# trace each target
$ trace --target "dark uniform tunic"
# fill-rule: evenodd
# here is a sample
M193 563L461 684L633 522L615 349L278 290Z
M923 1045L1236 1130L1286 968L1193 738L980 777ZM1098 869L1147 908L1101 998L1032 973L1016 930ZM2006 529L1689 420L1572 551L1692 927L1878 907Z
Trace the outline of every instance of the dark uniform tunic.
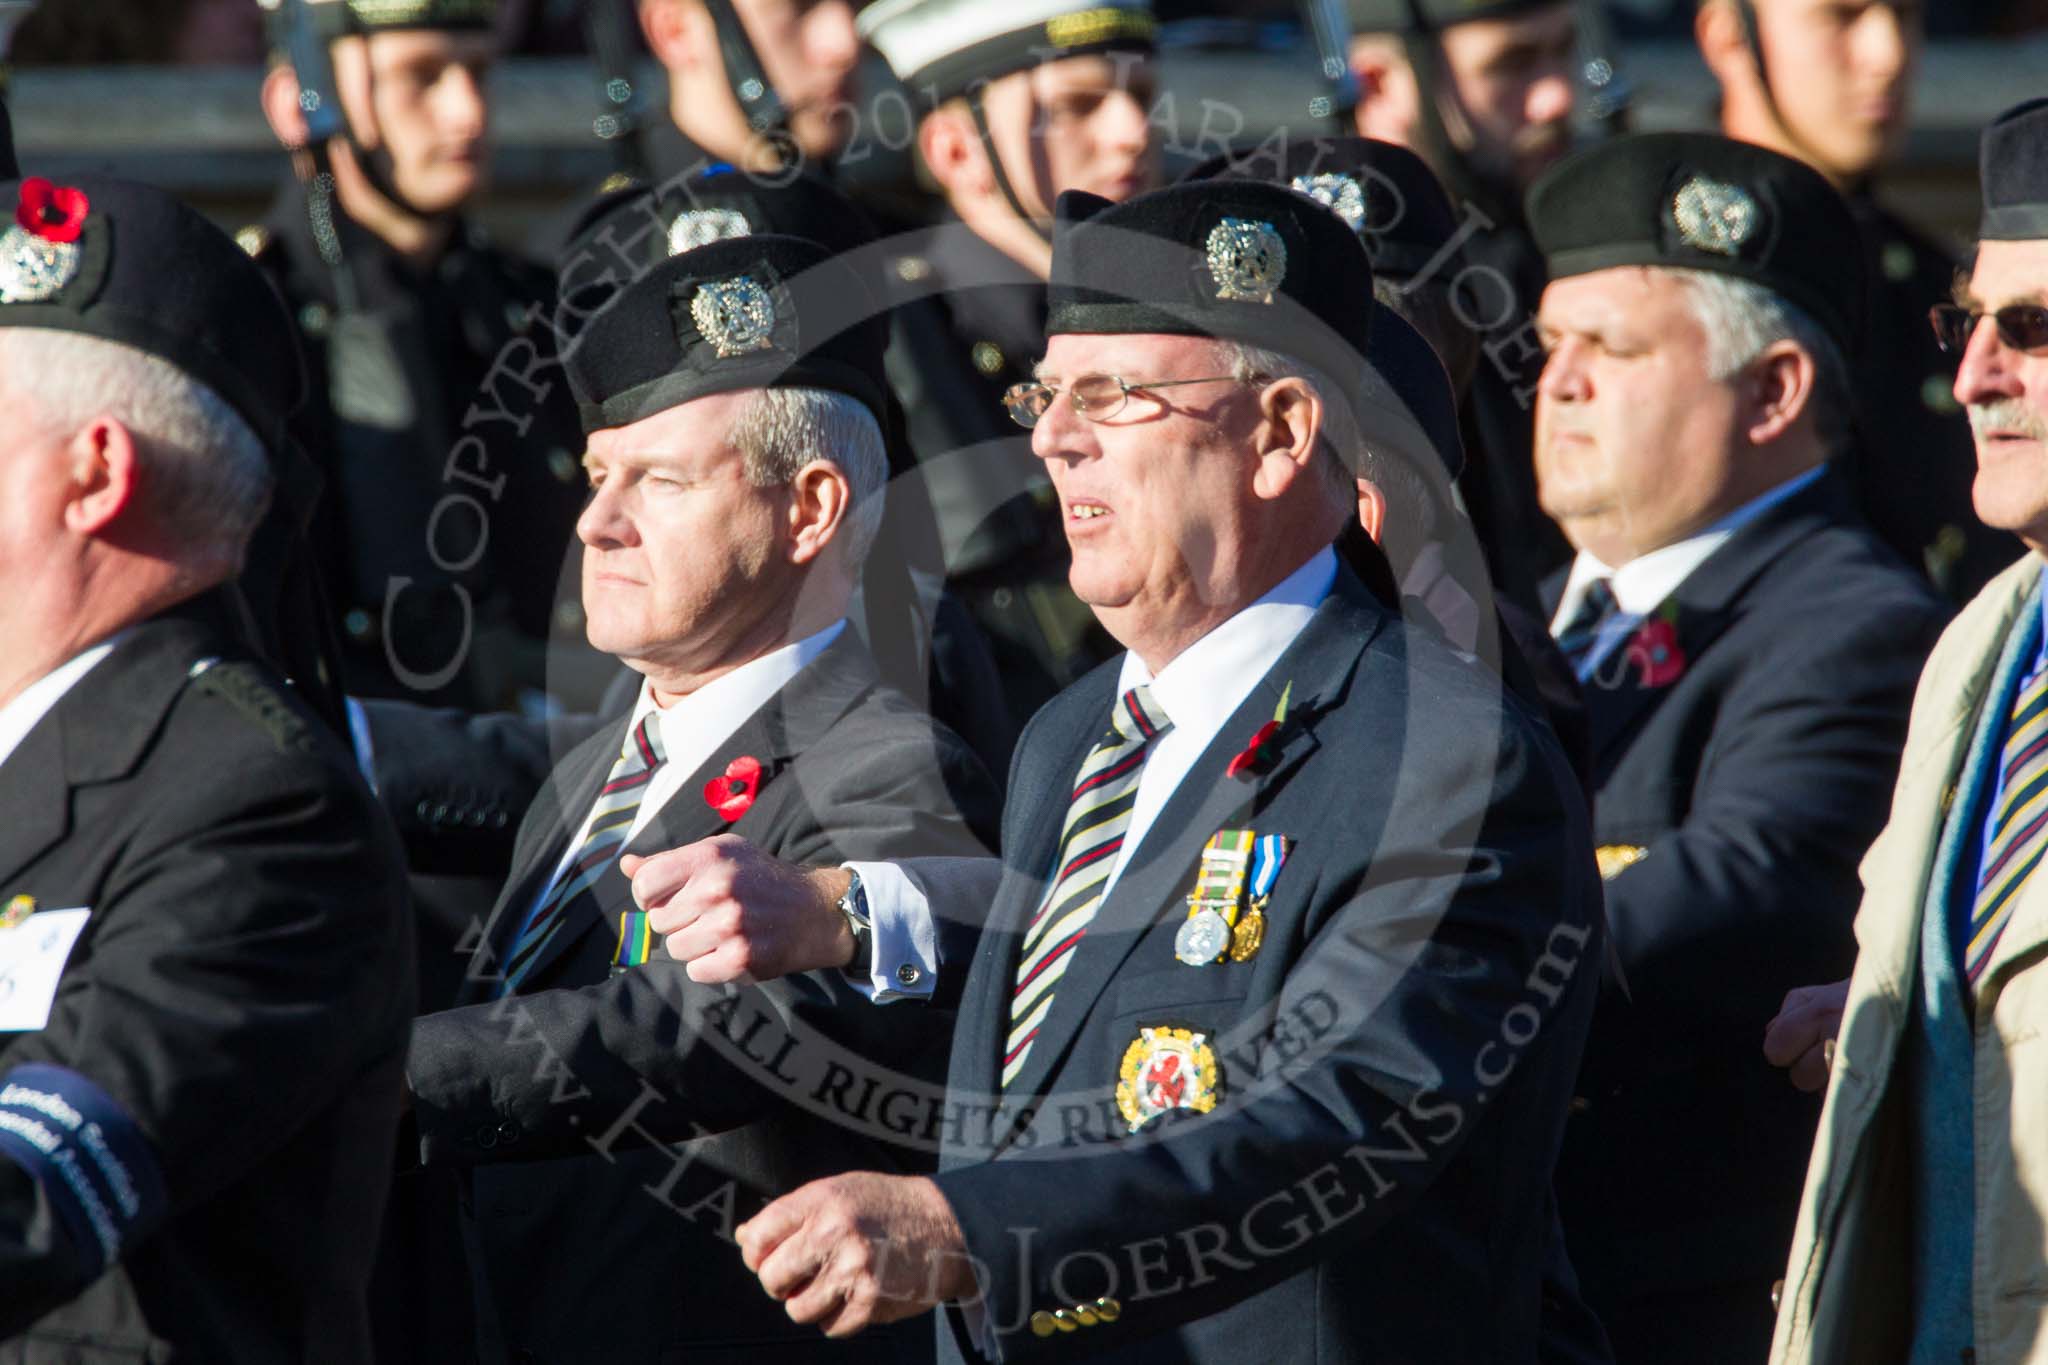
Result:
M87 908L42 1029L0 1035L0 1360L30 1364L87 1361L367 1362L366 1267L377 1235L399 1107L414 972L397 843L343 748L244 647L230 594L215 591L135 626L39 720L0 766L0 902L32 896L38 909L6 935L41 935L44 912Z
M1056 495L1026 436L1004 413L1000 397L1010 385L1032 379L1032 366L1044 352L1045 283L951 216L934 229L902 238L905 249L890 263L898 305L888 365L936 517L951 588L988 634L1013 716L1024 718L1116 649L1066 584L1069 561Z
M1965 602L2024 551L2016 537L1984 526L1974 512L1970 495L1976 467L1968 421L1953 398L1955 360L1940 353L1927 318L1930 307L1950 298L1958 263L1941 247L1886 210L1866 193L1848 198L1861 230L1871 291L1868 338L1860 355L1850 358L1857 411L1857 461L1851 468L1861 510L1878 534L1954 603Z
M241 237L283 292L305 338L312 395L292 428L325 482L310 530L341 644L342 682L347 692L495 710L516 703L527 689L575 690L578 674L567 660L586 654L570 550L583 492L579 437L555 361L548 276L492 250L463 228L438 264L416 272L378 239L337 215L338 236L359 298L356 309L343 310L337 277L316 248L303 193L295 184L283 192L265 224Z

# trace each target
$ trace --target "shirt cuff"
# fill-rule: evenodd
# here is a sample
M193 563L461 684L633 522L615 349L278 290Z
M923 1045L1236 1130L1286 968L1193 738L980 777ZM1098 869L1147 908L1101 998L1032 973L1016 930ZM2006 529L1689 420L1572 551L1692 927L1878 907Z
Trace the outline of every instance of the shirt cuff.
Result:
M849 981L876 1005L929 998L937 988L937 939L928 897L895 864L858 862L844 865L860 877L872 926L872 955L865 978L849 971Z
M344 697L344 703L350 741L358 768L373 794L377 793L377 781L375 769L375 757L370 724L365 709L355 697Z

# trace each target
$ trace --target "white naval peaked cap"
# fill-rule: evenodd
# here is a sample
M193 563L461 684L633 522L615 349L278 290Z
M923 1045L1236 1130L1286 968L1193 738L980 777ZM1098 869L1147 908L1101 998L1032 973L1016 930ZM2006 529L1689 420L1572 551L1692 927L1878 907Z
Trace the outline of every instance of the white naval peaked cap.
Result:
M859 34L880 52L900 80L927 109L968 91L974 86L1052 60L1111 51L1151 51L1156 43L1157 23L1148 0L952 0L878 0L862 11L856 21Z

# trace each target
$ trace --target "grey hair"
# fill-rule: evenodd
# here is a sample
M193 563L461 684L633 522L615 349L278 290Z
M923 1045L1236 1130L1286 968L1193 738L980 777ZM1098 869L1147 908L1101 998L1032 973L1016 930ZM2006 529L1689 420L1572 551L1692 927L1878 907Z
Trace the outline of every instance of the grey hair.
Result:
M791 387L758 390L733 421L727 441L742 456L746 478L758 488L788 485L807 464L825 460L841 468L852 491L842 533L846 538L849 567L857 568L866 558L879 531L885 502L888 467L881 431L871 411L860 401L835 391Z
M1325 459L1319 462L1333 497L1347 508L1347 521L1355 519L1357 502L1355 479L1369 480L1380 490L1388 505L1381 545L1396 575L1403 573L1423 544L1436 533L1435 500L1430 496L1426 479L1405 460L1378 450L1363 436L1349 402L1330 399L1343 391L1321 370L1280 352L1228 341L1219 342L1223 362L1232 377L1241 381L1297 376L1323 399Z
M76 431L100 415L114 418L135 438L146 475L144 484L149 510L175 540L210 567L221 563L238 572L249 541L269 506L275 481L263 442L239 412L213 389L163 359L124 344L77 333L40 328L0 328L0 379L11 397L27 402L45 429Z
M1708 378L1722 382L1741 372L1769 346L1788 339L1810 356L1817 370L1811 405L1816 429L1824 443L1831 445L1844 434L1847 424L1848 367L1839 346L1811 315L1775 292L1753 282L1713 271L1674 269L1670 271L1686 285L1692 312L1706 334Z

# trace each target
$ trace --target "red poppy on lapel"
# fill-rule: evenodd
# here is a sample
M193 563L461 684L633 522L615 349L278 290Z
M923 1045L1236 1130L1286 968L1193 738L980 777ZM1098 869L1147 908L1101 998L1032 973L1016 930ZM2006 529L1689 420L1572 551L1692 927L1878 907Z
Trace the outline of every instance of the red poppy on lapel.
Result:
M50 242L69 243L77 241L89 211L89 201L84 192L75 188L59 188L46 178L33 177L21 182L16 213L17 223L27 231Z
M763 768L758 759L743 755L731 761L724 774L707 782L703 790L705 802L727 822L734 822L744 816L753 804L760 787Z
M1253 734L1244 750L1231 759L1225 774L1232 778L1241 778L1250 773L1261 771L1274 757L1267 746L1280 729L1280 722L1268 720Z
M1239 779L1266 771L1278 755L1273 741L1286 723L1291 702L1292 683L1290 679L1283 689L1282 696L1272 719L1262 725L1251 737L1245 749L1232 759L1226 769L1226 776Z
M1626 648L1626 659L1638 670L1640 685L1646 688L1661 688L1677 681L1686 672L1687 660L1680 646L1674 622L1666 616L1660 615L1647 620L1630 639Z

